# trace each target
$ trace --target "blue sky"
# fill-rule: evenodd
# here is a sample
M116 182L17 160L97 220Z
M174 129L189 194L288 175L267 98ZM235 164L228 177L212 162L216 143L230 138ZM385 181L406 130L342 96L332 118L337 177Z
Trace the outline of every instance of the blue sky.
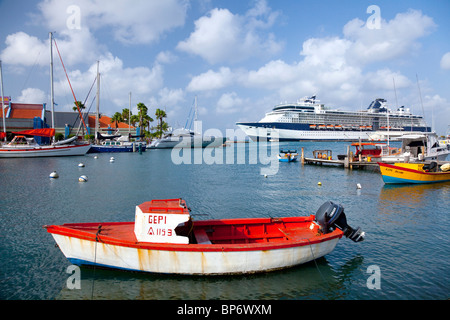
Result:
M100 60L101 84L100 112L110 115L129 106L129 92L132 92L132 111L136 112L136 103L144 102L152 116L157 108L165 108L169 124L175 127L184 126L195 97L198 97L199 119L203 121L203 129L218 128L224 135L226 129L236 129L236 121L257 121L276 104L283 101L293 102L302 97L315 94L327 107L348 110L363 110L377 97L386 98L392 110L401 105L411 108L413 113L423 115L439 134L445 134L450 119L450 0L418 1L350 1L252 0L246 1L182 0L134 1L104 0L16 0L1 0L0 5L2 15L0 34L0 58L3 64L4 92L16 102L50 103L48 31L53 31L78 100L84 101L95 112L95 88L89 97L88 92L95 78L96 64ZM71 110L74 100L55 52L55 99L57 112ZM373 4L379 9L367 11Z

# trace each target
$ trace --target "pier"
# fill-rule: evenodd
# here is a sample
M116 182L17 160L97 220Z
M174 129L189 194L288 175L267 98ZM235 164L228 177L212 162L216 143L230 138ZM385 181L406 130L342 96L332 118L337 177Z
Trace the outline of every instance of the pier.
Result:
M369 161L352 161L353 157L353 153L349 151L349 147L347 150L347 154L344 159L332 159L332 150L313 150L313 158L308 158L304 156L304 148L302 148L301 153L301 161L302 165L306 164L321 165L326 164L331 165L342 166L351 170L354 169L365 169L370 168L379 170L377 162Z
M380 171L377 159L373 160L369 157L362 159L361 158L357 161L352 161L353 155L348 146L347 153L343 159L333 159L331 150L314 150L312 159L305 157L304 152L304 148L301 148L301 164L320 165L324 164L329 165L341 166L347 169L353 170L354 169L367 169ZM439 166L444 164L449 163L449 161L436 161ZM429 163L429 161L424 163Z

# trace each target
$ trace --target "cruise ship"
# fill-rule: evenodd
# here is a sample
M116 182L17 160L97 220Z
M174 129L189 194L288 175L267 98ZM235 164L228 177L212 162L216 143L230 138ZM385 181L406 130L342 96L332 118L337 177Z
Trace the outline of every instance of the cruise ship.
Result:
M261 140L297 141L301 140L348 141L371 140L370 136L375 133L386 132L393 134L404 132L427 132L432 130L427 126L423 117L411 114L410 109L403 106L394 111L389 110L385 99L378 98L371 102L367 110L359 111L346 111L326 109L315 96L302 98L295 103L286 103L277 105L258 122L239 122L235 123L254 141Z

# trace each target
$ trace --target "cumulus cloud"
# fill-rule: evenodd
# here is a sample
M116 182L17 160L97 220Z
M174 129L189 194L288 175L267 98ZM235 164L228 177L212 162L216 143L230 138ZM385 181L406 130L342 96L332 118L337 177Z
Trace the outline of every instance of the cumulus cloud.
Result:
M101 88L101 112L107 112L117 108L117 106L123 107L128 106L128 94L131 90L135 95L147 95L155 93L163 87L163 71L161 65L156 62L152 68L144 67L137 67L133 68L125 67L122 60L109 53L100 59ZM77 100L84 101L89 90L96 77L97 68L97 64L93 63L86 72L78 70L69 71L68 75L73 88L77 96ZM68 83L62 71L59 68L54 78L59 80L55 82L55 98L67 95L70 91ZM105 100L113 102L115 106L102 104ZM72 108L72 102L64 108ZM90 98L94 97L91 94Z
M408 10L407 12L397 14L394 19L388 21L382 20L379 29L368 29L364 22L359 19L352 20L345 25L343 29L344 36L352 42L350 51L348 52L350 59L355 59L359 63L369 63L379 61L387 60L400 57L412 50L414 50L419 46L417 40L433 31L436 27L433 19L423 14L417 10Z
M244 104L244 100L237 95L236 92L232 92L228 93L222 94L217 103L216 111L223 114L230 113L234 113L240 111Z
M131 2L119 0L80 0L75 2L72 0L44 0L38 6L44 20L48 22L49 26L55 30L61 31L67 29L73 20L79 22L79 26L74 25L82 30L86 28L91 30L103 28L108 29L112 32L116 40L128 44L142 44L155 42L164 34L174 28L184 25L188 6L187 0L170 0L158 1L134 0Z
M188 91L199 91L214 90L223 88L228 86L232 84L235 78L235 74L231 70L230 68L226 67L221 67L217 72L210 70L197 76L193 77L193 78L188 85L187 88Z
M211 10L207 16L204 16L195 21L195 31L185 40L178 43L177 49L200 56L212 64L223 62L239 62L255 56L273 55L281 50L282 44L276 40L273 34L264 32L269 26L273 25L276 19L277 13L270 10L265 1L259 1L246 15L242 16L231 12L227 9L222 9L216 8Z
M17 98L17 102L22 103L31 103L42 104L46 99L47 98L45 93L41 90L37 88L28 88L21 91L21 95Z
M18 32L7 36L5 43L6 47L1 54L1 58L5 63L17 65L31 66L35 64L42 65L49 63L49 45L36 37L27 34L23 32Z
M277 91L281 100L295 100L304 95L317 94L326 101L332 101L338 104L346 104L351 101L360 101L370 99L376 96L393 92L394 81L397 89L412 88L414 83L399 71L392 70L388 67L371 70L373 63L399 58L411 57L411 53L419 46L418 40L433 30L435 25L432 19L415 10L410 10L405 13L398 14L391 21L382 21L380 29L369 29L358 19L352 20L343 27L343 37L336 37L310 38L303 42L299 61L289 63L280 59L270 61L258 68L253 70L233 69L222 67L217 71L212 70L193 77L187 88L192 91L226 89L233 85ZM231 101L232 96L228 94L221 97L221 105L223 110L227 110L227 101Z
M446 52L441 59L440 64L441 68L445 70L450 70L450 52Z

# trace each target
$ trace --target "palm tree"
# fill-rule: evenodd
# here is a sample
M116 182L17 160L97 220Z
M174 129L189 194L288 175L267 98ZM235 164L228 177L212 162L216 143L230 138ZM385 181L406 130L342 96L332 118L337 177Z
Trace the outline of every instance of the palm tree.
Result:
M114 122L115 122L115 127L117 130L118 126L118 122L122 122L123 121L122 114L118 112L116 112L111 119L111 123Z
M74 110L72 111L76 111L78 110L77 108L77 104L80 109L81 112L84 108L85 110L85 106L81 101L77 101L73 103L76 105L72 108Z
M158 129L159 127L160 133L160 138L161 138L164 131L163 121L164 120L162 119L167 117L167 115L165 111L158 108L159 109L156 109L155 115L159 122ZM167 126L166 129L167 131Z
M130 119L130 117L132 114L132 113L128 108L124 108L122 111L121 116L122 114L122 121L128 123Z
M145 118L147 115L148 108L146 107L144 103L138 103L137 105L137 109L139 110L138 114L139 118L139 126L141 132L143 126L143 122Z
M137 115L131 115L130 122L133 127L134 127L137 125L135 124L139 122L139 116Z

